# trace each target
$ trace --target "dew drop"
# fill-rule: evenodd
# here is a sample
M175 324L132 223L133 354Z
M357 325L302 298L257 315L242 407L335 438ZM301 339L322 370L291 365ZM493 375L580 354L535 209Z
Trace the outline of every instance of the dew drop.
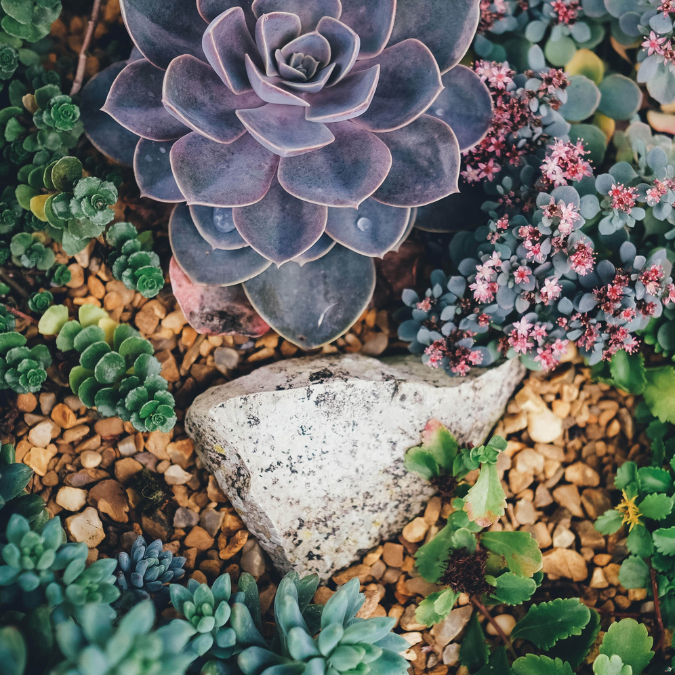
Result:
M166 152L166 148L164 147L160 147L159 150L161 154L165 154Z
M357 228L364 232L365 232L372 228L372 221L368 218L364 217L360 217L356 222Z
M435 114L436 115L440 117L445 113L445 110L442 108L438 108L434 110Z
M216 229L223 233L228 233L234 230L235 228L231 209L215 208L213 213L213 222Z

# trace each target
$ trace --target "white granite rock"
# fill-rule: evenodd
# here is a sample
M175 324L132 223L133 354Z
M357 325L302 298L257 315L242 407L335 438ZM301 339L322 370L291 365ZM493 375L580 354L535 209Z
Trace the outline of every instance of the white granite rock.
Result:
M359 355L334 355L281 361L199 395L186 415L186 429L195 442L200 456L260 544L282 573L294 568L300 574L317 573L323 579L354 561L360 554L397 533L420 512L433 491L418 475L404 470L404 451L420 442L422 429L430 418L440 419L464 445L482 443L499 417L525 369L514 359L493 370L476 370L466 379L453 378L422 365L415 355L381 360Z

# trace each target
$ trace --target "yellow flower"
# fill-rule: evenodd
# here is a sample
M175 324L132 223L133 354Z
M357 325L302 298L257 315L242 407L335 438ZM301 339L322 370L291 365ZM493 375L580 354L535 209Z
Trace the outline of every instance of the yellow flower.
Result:
M635 525L641 524L639 518L642 515L639 510L635 502L637 495L629 500L625 491L623 491L623 499L616 509L622 514L622 524L629 524L629 531L631 531Z

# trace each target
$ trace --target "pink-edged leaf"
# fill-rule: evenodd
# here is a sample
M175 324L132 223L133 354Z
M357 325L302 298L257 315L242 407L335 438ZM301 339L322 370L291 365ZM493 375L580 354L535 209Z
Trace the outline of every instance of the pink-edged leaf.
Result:
M134 172L142 196L151 198L157 201L171 203L184 201L185 199L175 180L170 163L170 152L176 141L168 141L162 142L152 141L141 138L138 142L134 157Z
M192 132L176 142L171 152L171 164L177 182L188 203L219 207L229 207L250 205L262 199L267 192L277 169L279 158L261 145L248 133L230 144L216 143L196 133Z
M307 107L310 105L302 99L299 94L289 91L285 85L288 84L278 77L268 77L264 75L258 66L246 54L245 61L245 65L249 80L255 92L263 101L282 105L299 106Z
M166 69L173 58L185 54L190 54L198 58L205 59L201 43L206 24L198 12L196 4L190 0L120 0L121 12L128 31L137 47L148 60L159 68Z
M194 223L201 236L215 249L230 250L236 250L248 246L247 242L243 239L236 229L231 208L218 208L196 205L190 205L190 213Z
M356 208L382 184L391 167L391 155L386 145L374 134L356 127L350 122L338 122L329 127L336 140L320 150L296 157L281 159L279 167L279 181L286 191L303 200L328 206Z
M264 198L255 204L247 207L233 209L234 222L239 233L252 248L266 258L279 265L292 260L312 247L319 239L325 230L328 210L326 206L321 206L297 199L289 194L275 181Z
M328 213L328 219L326 231L330 236L344 246L358 253L372 257L381 257L397 243L405 231L410 217L410 209L389 207L379 203L372 199L367 199L357 209L347 208L329 208Z
M329 41L317 32L313 31L302 35L284 45L280 50L282 56L288 61L294 53L301 53L312 57L319 62L319 67L324 67L331 61L331 51Z
M109 66L89 80L82 90L80 107L81 117L85 133L93 145L101 152L113 161L128 167L133 166L133 158L139 137L122 126L101 109L104 104L114 80L127 63L123 61Z
M305 265L305 264L319 259L328 253L335 246L337 242L325 233L320 238L310 249L293 259L293 262L301 266Z
M379 83L371 103L366 112L355 121L356 125L377 132L393 131L408 124L420 116L436 98L443 87L440 73L433 55L426 46L417 40L407 40L386 49L378 56L366 61L359 61L353 70L369 69L376 64L380 65Z
M294 106L268 104L260 108L237 111L237 116L253 137L266 148L281 157L293 157L317 150L333 142L334 136L324 124L305 120L305 108Z
M165 141L174 140L188 133L188 128L168 112L162 104L162 89L165 72L143 58L128 64L119 74L113 84L102 109L126 129L143 138L155 141ZM195 57L189 57L200 63Z
M460 61L470 46L477 29L480 15L480 0L397 0L396 16L389 44L392 45L409 38L415 38L426 44L434 55L442 73L444 73Z
M462 65L457 65L441 77L444 88L427 111L429 115L437 117L445 122L451 127L457 138L461 151L471 148L482 140L490 127L493 117L493 107L492 98L486 86L472 69Z
M304 82L287 80L285 83L286 87L304 94L312 94L321 91L327 84L335 67L335 64L330 64L325 68L317 72L314 77Z
M185 55L172 61L165 74L162 101L165 108L176 118L195 131L218 143L231 143L246 132L235 112L239 108L255 108L265 104L252 92L240 95L233 94L209 65L189 55Z
M332 123L352 119L361 115L367 110L371 102L378 84L379 72L379 65L365 71L350 74L336 85L324 89L319 93L307 96L310 107L305 110L305 118L313 122Z
M353 325L367 306L371 298L375 283L375 269L372 259L355 253L337 244L328 254L313 262L309 262L301 266L291 262L280 267L272 266L260 275L245 283L244 288L254 308L272 328L292 343L304 349L311 349L335 340Z
M255 277L268 267L271 263L249 247L233 250L213 249L207 241L202 238L194 224L188 207L184 204L178 204L173 210L169 223L169 236L174 258L183 271L193 283L220 286L230 286Z
M301 19L302 33L313 31L322 17L327 16L339 19L341 12L341 5L340 0L254 0L252 7L254 13L257 18L267 13L283 11L295 14Z
M423 445L424 449L432 455L439 466L443 467L448 472L452 471L453 462L457 454L459 447L455 438L443 424L439 420L431 418L427 423L422 433Z
M274 55L277 50L300 35L301 28L298 16L287 12L274 12L262 15L257 21L255 32L256 45L263 62L263 67L267 76L278 76Z
M369 59L381 53L389 40L393 28L396 11L396 0L342 0L342 14L340 18L342 22L354 30L360 38L361 45L358 59Z
M392 168L383 184L373 195L374 199L390 206L408 207L429 204L458 191L457 181L459 176L460 158L459 146L455 135L446 123L436 118L427 115L423 115L415 121L399 130L377 135L388 146L393 158Z
M244 11L241 7L232 7L210 23L203 35L202 46L209 63L221 79L234 94L243 94L251 91L251 87L245 61L245 57L254 59L255 65L262 65L255 43L247 27Z
M506 497L498 475L496 464L481 463L479 478L466 495L464 509L468 515L469 519L481 527L489 527L495 523L504 515L506 506Z
M197 8L200 14L208 24L224 12L234 7L240 7L243 9L249 31L254 35L256 20L251 7L253 0L196 0Z
M351 70L359 53L360 45L359 36L350 28L341 22L329 17L323 17L317 27L317 32L324 36L329 42L331 50L331 61L335 66L328 83L331 86L342 80Z
M169 268L172 291L188 322L199 334L214 335L243 335L256 338L263 335L269 331L269 327L255 311L249 301L241 285L226 286L201 285L193 283L172 257Z

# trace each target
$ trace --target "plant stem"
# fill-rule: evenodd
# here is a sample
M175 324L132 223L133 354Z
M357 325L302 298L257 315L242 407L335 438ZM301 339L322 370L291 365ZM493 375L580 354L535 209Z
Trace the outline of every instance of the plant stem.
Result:
M656 572L652 566L650 570L652 589L654 601L654 610L657 636L656 635L653 647L653 652L658 652L662 646L665 633L663 623L658 595L658 587L656 577Z
M101 0L94 0L91 17L88 23L85 35L78 59L78 63L76 73L70 93L71 97L78 93L82 86L87 57L86 52L91 42L98 19L101 4Z
M486 607L475 597L471 597L471 601L474 606L487 620L493 627L513 657L518 658L514 650L511 642L499 625L491 615Z
M32 317L18 310L13 308L10 306L0 302L5 309L15 316L23 319L35 325L38 325L38 321Z
M29 298L29 293L22 288L11 276L7 274L4 270L0 269L0 278L10 286L18 293L25 298Z

